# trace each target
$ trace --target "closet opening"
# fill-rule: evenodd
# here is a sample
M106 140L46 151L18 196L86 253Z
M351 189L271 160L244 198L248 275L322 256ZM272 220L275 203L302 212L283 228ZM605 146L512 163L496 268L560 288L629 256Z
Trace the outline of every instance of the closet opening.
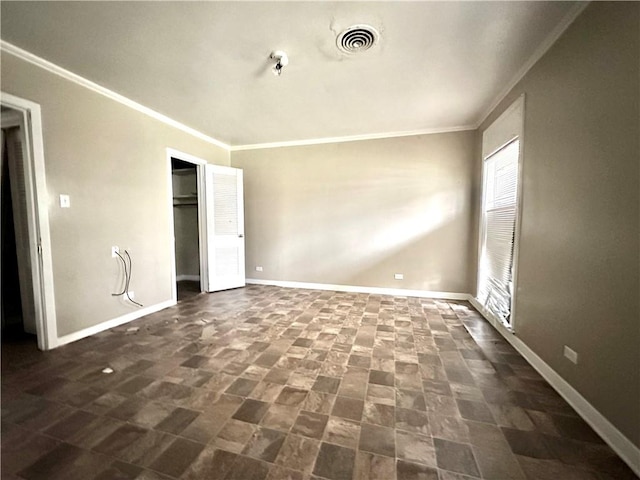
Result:
M182 301L202 292L201 283L202 277L200 256L199 221L200 215L198 201L198 173L196 164L173 157L171 159L174 240L177 301Z

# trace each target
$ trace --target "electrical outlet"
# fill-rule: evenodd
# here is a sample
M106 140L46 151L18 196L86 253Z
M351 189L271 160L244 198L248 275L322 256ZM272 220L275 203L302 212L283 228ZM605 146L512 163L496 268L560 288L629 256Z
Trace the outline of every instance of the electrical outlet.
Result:
M569 347L565 345L564 348L564 356L573 363L576 364L578 363L578 353Z
M394 279L397 280L403 280L403 274L399 273L395 273L397 274L394 274Z
M261 266L256 266L255 269L256 271L261 272L263 271L263 267Z
M118 255L119 251L119 247L117 246L112 246L111 249L111 254L113 258L116 258Z

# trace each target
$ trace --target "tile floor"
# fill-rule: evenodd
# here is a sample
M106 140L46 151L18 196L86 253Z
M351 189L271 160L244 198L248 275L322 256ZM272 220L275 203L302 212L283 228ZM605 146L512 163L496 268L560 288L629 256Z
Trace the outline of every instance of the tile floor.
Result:
M130 479L321 480L437 480L488 479L593 480L637 478L625 465L517 353L466 303L425 299L253 286L214 294L181 294L182 301L175 307L47 353L37 352L32 342L2 346L2 479L88 480ZM109 375L101 372L107 365L115 371Z

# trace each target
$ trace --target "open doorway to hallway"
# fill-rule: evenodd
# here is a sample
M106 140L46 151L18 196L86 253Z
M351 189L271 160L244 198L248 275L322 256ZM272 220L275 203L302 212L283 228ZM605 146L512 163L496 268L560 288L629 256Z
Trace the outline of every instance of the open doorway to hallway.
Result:
M22 114L16 110L3 106L1 111L2 121L2 133L0 143L1 158L0 189L1 204L0 215L0 248L1 252L0 309L1 314L2 342L23 343L37 343L34 290L29 243L28 212L25 172L25 134Z

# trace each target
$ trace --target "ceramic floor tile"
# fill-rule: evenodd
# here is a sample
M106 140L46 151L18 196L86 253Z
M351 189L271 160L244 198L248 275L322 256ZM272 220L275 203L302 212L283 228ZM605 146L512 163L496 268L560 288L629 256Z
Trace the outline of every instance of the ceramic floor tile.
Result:
M395 436L395 431L390 428L382 427L363 423L361 426L361 432L359 445L359 449L368 452L391 457L395 457L396 453Z
M473 476L479 477L480 473L470 445L434 438L434 444L436 452L437 463L438 467L442 469Z
M330 480L352 480L354 467L356 454L355 450L323 442L318 455L313 473Z
M596 480L636 478L630 470L524 359L466 302L285 288L257 285L211 294L199 294L199 287L180 288L178 305L43 354L36 347L4 345L2 351L2 478L171 480L175 479L332 480L344 478L375 480L433 479L464 480L479 478ZM110 374L101 373L106 365L115 371Z
M264 461L272 463L276 458L285 439L286 434L278 431L265 428L259 428L254 433L241 454L248 456Z
M401 460L397 460L397 476L398 480L439 480L439 476L438 471L434 468Z

